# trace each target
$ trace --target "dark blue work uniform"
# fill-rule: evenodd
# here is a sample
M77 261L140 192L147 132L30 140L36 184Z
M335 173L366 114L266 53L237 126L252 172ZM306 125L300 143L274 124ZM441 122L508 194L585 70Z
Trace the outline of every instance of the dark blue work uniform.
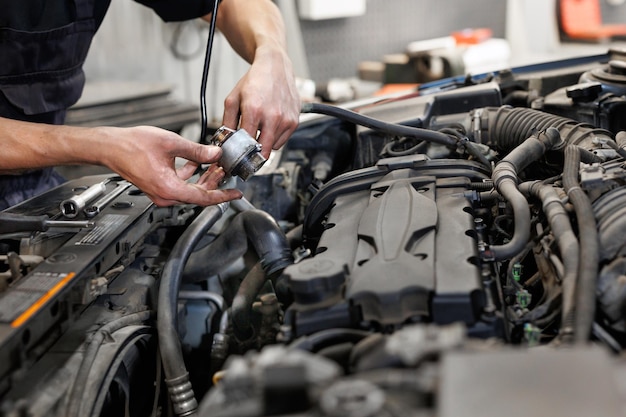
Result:
M82 68L93 37L107 11L111 0L0 0L0 116L17 120L53 124L63 124L66 110L78 100L84 87L85 77ZM61 183L63 179L50 168L17 175L0 175L0 211ZM209 14L213 7L213 0L135 0L152 8L165 21L185 20ZM0 158L2 158L2 146L0 142Z

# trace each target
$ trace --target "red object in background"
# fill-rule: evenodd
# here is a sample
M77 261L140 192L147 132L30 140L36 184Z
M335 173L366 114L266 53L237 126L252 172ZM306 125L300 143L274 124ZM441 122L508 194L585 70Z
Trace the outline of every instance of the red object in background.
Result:
M626 36L626 24L603 24L602 20L600 4L599 0L559 0L559 20L561 29L566 38L577 40L583 40L596 41Z
M386 84L373 94L373 96L383 96L395 93L403 92L404 91L408 92L413 91L417 91L420 84L418 83L389 83L391 84Z
M457 45L472 45L480 43L485 41L491 38L492 34L492 30L488 28L479 28L475 29L464 29L466 30L452 32L451 36L454 38Z

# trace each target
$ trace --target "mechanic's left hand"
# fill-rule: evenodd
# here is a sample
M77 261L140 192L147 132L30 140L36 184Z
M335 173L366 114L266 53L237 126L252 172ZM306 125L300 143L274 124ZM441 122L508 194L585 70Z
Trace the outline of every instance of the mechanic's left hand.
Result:
M225 98L223 124L232 129L242 128L253 137L260 131L258 140L262 147L262 153L267 159L272 149L278 149L284 145L298 125L300 109L300 99L295 83L291 62L282 49L269 46L257 48L253 63L248 71L239 81L231 93Z
M183 138L176 133L150 126L139 126L126 128L106 127L92 128L93 133L85 136L95 138L89 144L92 152L96 154L98 163L105 165L138 187L158 206L169 206L177 204L194 204L202 206L213 205L239 198L243 195L236 189L222 189L218 188L225 175L223 170L215 164L221 156L221 149L216 146L198 144ZM195 183L189 181L200 164L212 164L209 168ZM175 163L177 158L185 159L186 163L178 168ZM97 144L107 144L105 150L99 149ZM111 142L117 146L110 146Z

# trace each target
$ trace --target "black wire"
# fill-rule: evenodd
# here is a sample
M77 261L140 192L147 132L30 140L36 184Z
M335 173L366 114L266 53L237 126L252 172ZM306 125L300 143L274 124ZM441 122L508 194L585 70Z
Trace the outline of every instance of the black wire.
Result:
M177 25L174 30L170 44L170 50L176 59L187 61L192 59L196 57L201 53L202 47L202 40L203 40L201 32L198 29L197 33L199 38L200 45L199 43L198 47L191 52L186 53L179 50L179 43L182 36L183 29L187 26L192 25L190 26L195 27L195 23L190 21L182 22Z
M420 141L412 145L408 148L403 150L397 149L399 150L394 149L394 146L398 145L402 145L406 142L405 138L400 138L402 139L392 141L386 144L381 152L381 156L387 155L392 157L403 156L425 152L429 142L424 141Z
M206 99L206 89L207 83L213 43L215 31L218 8L220 0L215 0L210 24L209 33L206 50L201 85L200 107L201 113L201 132L199 142L204 144L205 142L208 121Z
M458 144L458 139L437 131L390 123L385 122L353 111L348 109L321 103L316 103L304 102L301 108L301 113L314 113L328 115L378 131L394 136L403 136L440 144L450 147L456 147Z

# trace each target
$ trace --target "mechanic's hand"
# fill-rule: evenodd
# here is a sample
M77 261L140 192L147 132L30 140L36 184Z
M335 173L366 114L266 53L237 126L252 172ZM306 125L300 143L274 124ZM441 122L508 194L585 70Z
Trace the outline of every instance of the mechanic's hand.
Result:
M197 144L169 131L154 127L143 126L130 128L108 128L115 137L112 142L111 151L105 156L107 166L142 190L157 205L166 206L184 203L196 204L202 206L213 205L242 197L241 191L234 189L217 189L225 174L223 170L214 163L195 183L186 181L191 178L199 165L217 162L221 155L221 148L214 146ZM177 156L188 161L177 169L175 163Z
M239 81L233 90L225 100L223 124L232 129L242 128L254 138L260 130L258 140L262 147L262 153L267 159L272 149L278 149L284 145L298 125L300 109L300 101L290 60L282 49L265 46L256 50L253 63L248 71Z

